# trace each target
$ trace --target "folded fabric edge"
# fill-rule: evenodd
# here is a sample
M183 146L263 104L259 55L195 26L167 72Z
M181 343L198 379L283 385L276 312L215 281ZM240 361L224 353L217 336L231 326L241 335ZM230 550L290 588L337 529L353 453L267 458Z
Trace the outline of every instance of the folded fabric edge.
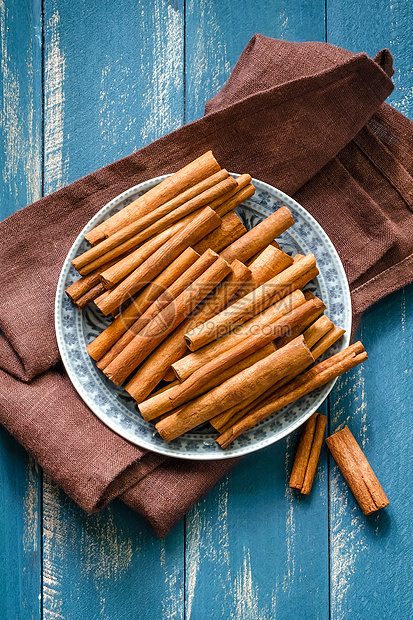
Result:
M164 538L195 504L203 498L236 464L240 462L242 458L233 458L214 461L191 461L175 459L169 459L137 484L126 491L121 497L125 504L141 514L150 525L158 537Z

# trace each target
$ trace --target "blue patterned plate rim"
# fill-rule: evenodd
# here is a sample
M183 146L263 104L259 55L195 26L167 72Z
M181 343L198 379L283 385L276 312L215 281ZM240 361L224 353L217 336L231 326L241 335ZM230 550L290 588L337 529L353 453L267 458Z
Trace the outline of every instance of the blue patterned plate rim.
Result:
M218 434L207 424L168 443L162 440L152 424L144 421L138 411L136 405L123 388L114 386L97 368L86 352L86 347L102 328L101 323L108 320L94 306L81 311L70 302L64 291L78 276L71 264L71 260L89 247L83 236L101 222L170 175L165 175L144 182L127 190L109 202L91 219L78 236L67 255L58 281L55 303L55 324L58 346L62 360L72 384L84 402L99 419L115 432L130 442L154 452L182 459L209 460L226 459L251 453L275 443L301 426L320 406L327 397L334 385L334 381L273 414L235 440L226 450L222 450L214 441ZM249 229L282 205L286 205L293 213L295 224L277 239L284 250L292 254L298 251L305 254L311 252L315 254L320 272L313 285L313 289L327 305L326 315L336 324L346 330L346 334L327 353L331 355L348 346L351 329L351 303L349 286L341 261L332 243L320 225L305 209L289 196L265 182L253 179L256 190L254 196L238 207L236 211ZM231 173L235 178L240 174Z

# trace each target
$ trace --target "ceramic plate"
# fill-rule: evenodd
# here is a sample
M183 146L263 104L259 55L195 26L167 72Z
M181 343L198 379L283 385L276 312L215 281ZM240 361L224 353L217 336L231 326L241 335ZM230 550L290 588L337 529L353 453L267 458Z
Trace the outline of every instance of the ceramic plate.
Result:
M156 452L179 458L205 460L226 458L243 455L261 449L283 438L302 424L324 401L335 382L330 383L277 412L238 438L224 451L214 441L217 434L208 423L181 437L168 443L162 440L152 424L143 420L135 402L122 387L115 387L96 366L86 351L86 346L111 322L92 304L81 311L71 303L64 291L79 277L70 260L87 250L90 245L83 239L86 233L161 181L164 177L159 177L145 182L128 190L110 202L93 218L79 235L68 254L61 273L56 294L55 317L57 339L62 359L72 383L84 401L99 418L114 431L132 443ZM237 211L248 230L283 205L287 206L294 216L295 224L277 239L284 250L293 255L298 252L304 254L315 253L320 275L306 287L315 292L327 305L326 314L337 326L346 329L346 335L327 352L329 356L348 346L351 327L351 309L350 294L345 273L337 253L325 232L309 213L289 196L261 181L253 180L256 190L254 196L238 207Z

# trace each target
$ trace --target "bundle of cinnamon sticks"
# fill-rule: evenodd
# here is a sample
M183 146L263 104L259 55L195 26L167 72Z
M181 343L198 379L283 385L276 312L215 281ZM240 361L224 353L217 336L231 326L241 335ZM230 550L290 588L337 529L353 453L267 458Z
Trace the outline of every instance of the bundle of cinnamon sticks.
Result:
M247 173L235 179L222 169L211 152L207 152L163 181L85 235L92 247L71 262L82 277L65 291L80 309L92 301L106 315L114 315L112 322L86 349L106 376L117 385L125 382L125 389L138 403L142 416L147 420L157 420L156 430L168 442L208 420L219 433L217 444L224 449L241 434L271 414L367 359L363 345L359 342L314 366L313 362L345 333L324 315L325 303L303 288L318 274L315 255L289 257L274 240L294 223L291 212L284 206L247 232L234 209L256 191Z

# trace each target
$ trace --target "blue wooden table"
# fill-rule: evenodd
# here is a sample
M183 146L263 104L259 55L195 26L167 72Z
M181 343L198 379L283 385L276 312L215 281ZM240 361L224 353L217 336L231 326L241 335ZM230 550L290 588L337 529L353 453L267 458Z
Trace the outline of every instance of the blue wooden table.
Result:
M0 619L129 620L230 618L243 620L294 619L407 619L412 617L412 546L411 455L413 288L409 287L383 300L365 314L358 333L370 356L369 362L341 378L322 410L329 415L328 433L347 422L366 453L391 502L387 510L364 518L325 447L311 496L301 497L287 487L298 434L248 457L181 521L165 540L158 540L141 517L116 500L100 513L88 518L39 468L6 431L0 430ZM236 2L205 0L1 0L0 5L1 62L0 153L2 218L40 197L202 115L205 101L220 89L250 37L256 32L277 38L326 41L354 51L365 51L371 56L385 46L395 55L395 91L389 102L413 119L413 6L411 2L308 0L261 0Z

